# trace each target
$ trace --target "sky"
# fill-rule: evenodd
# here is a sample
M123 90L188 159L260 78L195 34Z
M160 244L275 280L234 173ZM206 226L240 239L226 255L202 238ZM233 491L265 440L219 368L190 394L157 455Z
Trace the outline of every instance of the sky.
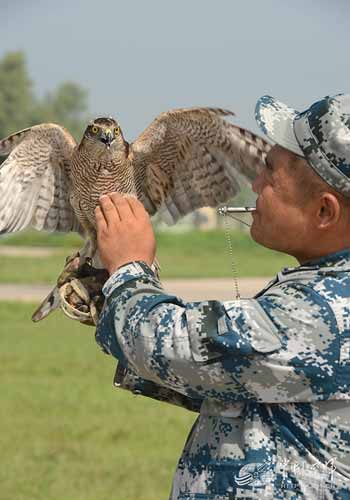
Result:
M350 2L346 0L295 0L291 1L271 0L240 1L232 0L179 0L175 1L161 0L59 0L0 0L0 58L8 51L23 50L27 56L29 71L37 94L41 96L66 80L77 82L89 91L89 116L113 116L120 122L127 140L132 141L160 112L177 107L202 106L216 106L228 108L236 113L235 122L257 132L254 117L255 102L261 95L270 94L298 110L303 110L316 100L326 95L349 91L350 73L349 55L350 33L348 26Z

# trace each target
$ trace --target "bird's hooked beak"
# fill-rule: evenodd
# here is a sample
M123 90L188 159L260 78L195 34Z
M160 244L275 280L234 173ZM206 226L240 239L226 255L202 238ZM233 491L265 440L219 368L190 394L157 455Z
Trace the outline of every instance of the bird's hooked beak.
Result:
M110 147L112 142L114 141L115 137L114 133L112 130L108 129L101 134L100 139L106 146L108 150Z

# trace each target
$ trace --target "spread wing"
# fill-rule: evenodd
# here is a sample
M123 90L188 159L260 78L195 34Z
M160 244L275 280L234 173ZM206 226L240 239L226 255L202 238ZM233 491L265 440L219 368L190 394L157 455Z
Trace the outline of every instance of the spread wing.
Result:
M63 127L53 124L41 124L18 132L0 141L0 154L10 154L0 168L0 234L16 232L32 226L36 230L63 231L78 230L79 225L69 201L68 195L69 187L68 174L71 155L76 144L73 138Z
M233 197L239 191L238 174L251 181L256 175L258 167L264 165L266 154L271 146L261 138L226 121L223 117L234 114L229 111L216 108L190 108L170 111L158 116L130 147L129 157L133 164L135 178L139 198L151 214L158 212L167 223L174 223L181 217L197 208L205 206L215 206Z

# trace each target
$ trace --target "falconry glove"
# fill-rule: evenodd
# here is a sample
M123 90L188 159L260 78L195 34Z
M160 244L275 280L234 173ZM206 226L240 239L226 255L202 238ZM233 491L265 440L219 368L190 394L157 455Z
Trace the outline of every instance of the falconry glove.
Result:
M57 281L57 287L59 292L60 302L60 308L68 318L79 321L84 324L91 326L96 326L104 304L104 297L102 289L109 276L108 272L104 269L93 267L92 263L88 259L82 266L80 263L80 258L78 254L72 257L67 257L67 261L65 266ZM159 276L160 266L156 258L151 268L159 280Z
M104 284L109 276L108 272L104 269L99 269L92 266L91 263L86 262L83 266L79 265L79 257L75 257L68 261L57 282L60 298L60 306L65 315L69 318L90 326L96 326L104 303L104 297L102 290Z

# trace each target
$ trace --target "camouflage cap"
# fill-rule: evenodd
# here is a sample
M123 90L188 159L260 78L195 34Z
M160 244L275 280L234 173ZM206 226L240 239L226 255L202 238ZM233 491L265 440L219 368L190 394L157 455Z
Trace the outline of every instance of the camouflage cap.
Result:
M269 96L264 96L259 99L256 106L255 114L258 125L265 134L277 144L305 158L318 175L337 191L350 198L350 95L339 94L334 96L328 96L316 102L303 112L298 112Z

